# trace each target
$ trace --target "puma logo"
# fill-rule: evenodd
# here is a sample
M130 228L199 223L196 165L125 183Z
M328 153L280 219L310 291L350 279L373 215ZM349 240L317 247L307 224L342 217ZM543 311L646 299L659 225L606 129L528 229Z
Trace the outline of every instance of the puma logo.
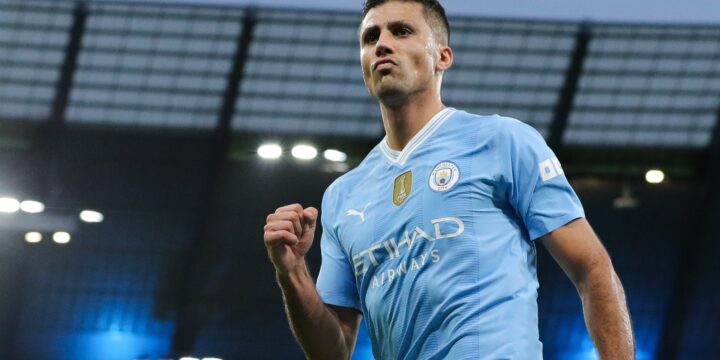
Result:
M346 213L346 216L356 216L360 217L361 221L364 222L365 220L365 216L364 214L370 203L367 203L361 212L355 209L348 209Z

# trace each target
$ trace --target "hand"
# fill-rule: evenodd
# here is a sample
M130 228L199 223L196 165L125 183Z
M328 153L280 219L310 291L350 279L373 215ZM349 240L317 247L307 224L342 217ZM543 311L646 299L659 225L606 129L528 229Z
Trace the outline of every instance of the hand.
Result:
M270 258L278 274L284 275L297 270L305 265L304 259L305 255L312 245L315 233L318 210L313 207L304 208L299 204L293 204L278 208L274 213L268 215L264 229L264 242Z

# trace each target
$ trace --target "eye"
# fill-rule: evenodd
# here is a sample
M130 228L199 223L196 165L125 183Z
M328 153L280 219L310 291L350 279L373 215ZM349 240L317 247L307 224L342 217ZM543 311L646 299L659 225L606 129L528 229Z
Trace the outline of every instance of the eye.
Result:
M409 27L404 26L400 26L402 27L399 27L394 31L396 36L404 36L409 35L413 32L412 31Z
M378 36L378 32L376 31L371 30L366 33L363 38L363 42L366 44L372 43L376 41L377 41Z

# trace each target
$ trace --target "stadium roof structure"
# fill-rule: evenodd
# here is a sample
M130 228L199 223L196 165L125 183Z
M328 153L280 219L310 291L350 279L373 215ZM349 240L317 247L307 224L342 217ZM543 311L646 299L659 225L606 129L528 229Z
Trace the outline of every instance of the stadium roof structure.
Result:
M358 63L357 16L351 13L255 8L107 2L72 3L35 1L0 3L0 118L3 122L40 124L59 117L67 126L204 131L218 129L226 116L234 135L325 138L335 137L366 142L379 140L383 132L376 105L364 88ZM461 17L453 19L452 43L457 57L453 69L446 74L443 97L448 105L483 114L497 113L517 118L534 126L553 147L596 148L633 148L677 152L701 153L709 146L720 106L720 27L538 21Z

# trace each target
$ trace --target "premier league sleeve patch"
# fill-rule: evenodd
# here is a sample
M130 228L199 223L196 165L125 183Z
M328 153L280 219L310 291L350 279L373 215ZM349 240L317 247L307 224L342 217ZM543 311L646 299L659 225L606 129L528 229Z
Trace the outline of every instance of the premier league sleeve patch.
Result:
M433 190L439 192L443 192L452 188L457 182L460 176L460 172L458 166L454 163L450 161L443 161L436 165L431 173L429 180L429 187Z

